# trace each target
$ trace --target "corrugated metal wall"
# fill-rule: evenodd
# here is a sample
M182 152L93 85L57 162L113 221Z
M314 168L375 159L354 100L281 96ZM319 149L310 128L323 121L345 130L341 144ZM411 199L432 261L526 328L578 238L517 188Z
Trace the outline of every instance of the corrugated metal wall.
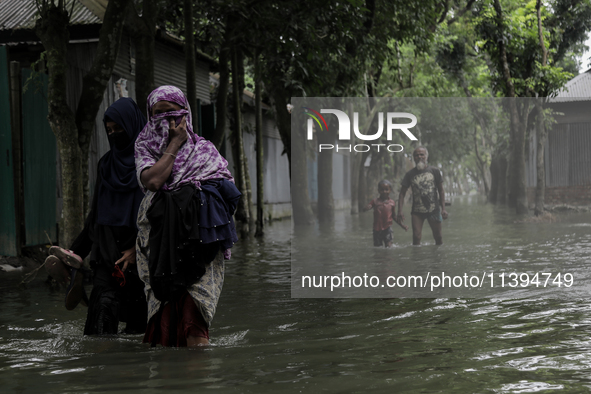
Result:
M121 41L118 55L116 63L114 67L113 73L127 79L134 79L134 72L132 72L132 63L131 65L132 52L131 39L127 33L123 33Z
M582 185L591 183L591 123L576 123L574 124L570 124L570 144L571 148L570 157L569 182L570 185Z
M291 202L290 188L289 165L287 155L282 155L284 147L281 140L263 135L264 147L264 203L271 204L287 203ZM257 195L256 186L256 153L255 149L256 139L254 133L244 132L243 136L244 140L244 147L247 158L252 190L253 202L256 202ZM233 159L231 149L231 145L228 141L225 145L226 149L225 156L228 162L230 171L235 174ZM244 116L244 121L248 128L254 130L254 113L247 111ZM263 116L263 131L273 129L275 122L269 117ZM229 129L226 129L226 136L230 135Z
M548 187L557 186L569 186L569 165L570 159L569 128L569 124L555 124L553 130L548 131L548 149L545 155L545 157L548 162L546 181Z
M207 105L211 103L210 87L209 82L209 66L207 63L196 60L196 94L202 105Z
M127 96L135 99L135 84L132 70L133 48L129 36L124 33L113 75L107 87L95 121L95 130L91 138L88 164L90 197L92 197L97 174L97 165L99 160L109 149L108 141L102 120L105 110L119 98L116 88L116 82L121 78L125 79ZM68 47L68 62L69 66L68 81L68 103L71 109L75 111L82 88L83 77L90 70L96 49L96 43L79 43ZM186 92L184 56L181 51L157 42L156 46L155 73L155 85L175 85ZM198 62L197 69L197 94L202 103L210 103L209 88L209 68L206 63ZM61 194L61 178L58 177L58 185ZM179 59L170 63L170 59ZM61 202L61 195L58 196Z
M264 199L266 203L286 203L291 201L290 187L289 164L287 154L282 155L284 148L283 143L278 139L268 137L264 137L264 148L265 152L264 159L264 166L265 170L264 177L264 190L265 194Z
M22 96L23 175L24 202L25 214L25 246L29 246L47 243L50 239L53 243L57 240L56 217L56 163L56 140L47 120L48 110L47 94L48 78L47 74L37 74L34 81L39 82L31 83ZM31 74L31 69L22 69L22 78L23 86Z
M275 121L270 118L264 118L263 123L263 135L272 138L279 140L281 140L281 138L277 127L275 123ZM253 117L254 119L254 114ZM253 123L254 125L254 120Z
M546 187L569 186L591 184L591 123L556 123L549 132L545 150ZM536 186L536 167L535 158L537 145L535 135L529 142L530 156L528 162L527 185L532 187Z
M168 85L173 85L178 87L184 92L186 92L186 79L184 54L178 50L169 45L157 42L155 50L156 55L154 60L155 76L155 86ZM197 60L196 69L196 81L197 99L201 100L202 105L206 105L211 103L209 88L209 68L207 64Z
M68 64L69 68L67 78L67 85L68 87L67 98L69 106L74 113L77 107L78 101L82 90L83 78L91 68L93 59L96 51L96 43L80 43L68 46ZM91 201L96 177L96 169L98 161L103 154L109 149L108 141L106 137L102 123L102 117L106 108L114 101L113 96L112 77L105 91L104 97L95 120L95 129L91 138L88 164L90 195L89 201ZM59 206L61 207L61 169L58 173L58 198L60 202ZM62 213L57 211L58 221Z
M18 1L4 1L0 2L0 27L2 30L23 29L34 29L36 20L38 19L38 8L35 0L20 0ZM74 25L85 24L99 24L103 22L84 5L77 1L74 4L72 14L70 18L70 24ZM66 0L66 9L70 10L71 6L72 0Z
M10 112L11 108L10 101L9 78L7 51L6 46L0 46L0 255L16 256L17 252L14 184L14 171L12 151L11 119Z

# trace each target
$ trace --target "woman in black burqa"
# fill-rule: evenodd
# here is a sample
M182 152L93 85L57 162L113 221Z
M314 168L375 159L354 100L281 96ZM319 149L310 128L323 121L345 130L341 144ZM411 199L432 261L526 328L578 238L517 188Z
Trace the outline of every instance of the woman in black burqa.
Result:
M52 246L46 265L51 275L58 280L68 280L70 284L66 296L66 309L73 309L81 301L88 304L88 312L84 331L85 335L117 334L119 322L126 322L125 333L140 333L145 331L147 318L147 307L142 283L137 274L135 245L137 234L136 222L139 206L144 196L137 183L134 155L134 145L137 137L147 122L136 103L131 98L121 98L106 110L103 119L111 148L99 161L95 187L91 210L85 222L85 227L68 250ZM93 287L90 298L86 299L82 278L83 274L91 274ZM81 267L82 259L90 254L91 273Z

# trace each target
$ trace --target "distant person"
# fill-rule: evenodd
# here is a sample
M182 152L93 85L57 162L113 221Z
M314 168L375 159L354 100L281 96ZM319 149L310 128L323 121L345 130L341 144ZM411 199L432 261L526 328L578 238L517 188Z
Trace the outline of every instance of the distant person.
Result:
M237 239L233 216L241 194L235 186L227 163L212 143L194 133L189 103L181 90L173 86L160 86L147 97L149 122L136 141L136 157L137 177L146 193L138 212L138 272L144 282L148 303L148 325L143 341L155 345L175 347L194 347L209 344L209 327L214 316L223 285L225 268L224 259L229 259L231 248Z
M373 238L374 246L379 247L383 245L387 248L391 247L393 242L393 232L391 226L395 220L405 231L409 228L406 225L400 224L396 216L396 204L394 200L390 199L390 195L392 188L391 182L383 180L378 183L378 189L379 197L371 201L364 209L365 212L373 208L374 212L373 233Z
M136 269L136 251L135 247L137 234L136 220L143 194L137 182L134 155L135 140L147 122L136 103L131 98L120 98L105 111L103 120L109 141L110 149L99 161L92 205L83 229L68 250L56 246L50 247L50 255L45 262L47 271L57 281L68 285L65 304L67 310L74 309L81 301L88 306L84 335L114 335L118 333L119 321L126 322L125 333L135 334L144 332L147 324L147 306L143 286ZM83 274L91 275L93 287L89 300L86 296L83 286ZM82 266L83 260L90 253L90 269Z
M413 234L413 245L420 245L424 220L427 219L432 231L433 236L437 245L442 245L442 220L447 218L448 214L445 209L445 196L440 169L427 165L428 155L427 148L420 146L413 151L413 158L415 163L415 167L406 173L401 184L402 185L399 196L398 207L398 222L401 223L405 220L402 210L406 193L410 186L412 189L412 207L411 214Z

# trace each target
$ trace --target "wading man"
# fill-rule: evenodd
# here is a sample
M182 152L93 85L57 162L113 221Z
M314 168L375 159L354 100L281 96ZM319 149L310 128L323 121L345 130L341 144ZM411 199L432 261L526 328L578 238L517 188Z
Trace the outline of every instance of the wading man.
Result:
M426 147L418 146L413 153L413 157L416 167L406 173L401 184L402 185L399 196L397 222L401 224L404 220L404 216L402 210L404 203L404 198L409 187L412 187L412 197L413 201L411 213L411 218L413 233L413 245L420 245L424 221L427 219L432 231L433 236L437 245L442 245L442 220L447 218L448 214L445 210L445 194L443 188L441 171L439 169L427 165L428 153Z

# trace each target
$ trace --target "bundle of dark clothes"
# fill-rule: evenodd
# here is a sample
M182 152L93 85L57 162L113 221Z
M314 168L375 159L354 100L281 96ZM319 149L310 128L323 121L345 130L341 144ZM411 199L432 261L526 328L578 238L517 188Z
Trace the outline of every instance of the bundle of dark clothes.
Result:
M174 301L187 291L189 287L200 279L205 272L207 265L211 263L219 252L231 248L238 239L236 233L233 218L241 194L233 183L225 179L215 179L201 182L201 190L191 184L174 191L159 191L146 214L151 226L149 241L150 252L149 261L150 284L156 298L162 301Z
M87 317L84 330L84 335L114 335L118 333L119 322L126 322L125 333L131 334L144 333L147 323L147 305L142 282L139 278L136 265L129 265L124 274L125 278L117 278L115 262L122 257L122 252L136 246L137 229L135 225L127 226L117 226L105 225L97 223L97 205L98 191L102 181L102 175L98 174L91 210L85 222L85 226L70 248L75 253L83 258L90 254L90 262L92 270L92 280L93 286L89 301ZM143 195L138 187L136 199L142 200ZM131 212L131 216L137 216L137 212Z

